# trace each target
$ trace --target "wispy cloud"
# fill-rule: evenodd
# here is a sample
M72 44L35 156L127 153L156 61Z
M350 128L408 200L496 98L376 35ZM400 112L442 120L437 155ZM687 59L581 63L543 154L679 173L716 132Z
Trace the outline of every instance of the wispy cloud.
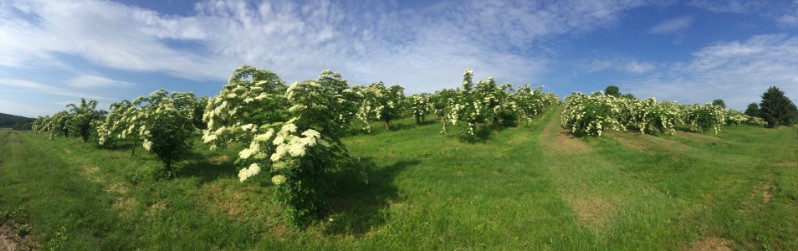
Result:
M689 2L690 4L697 7L709 10L714 12L737 13L753 13L761 11L770 3L774 3L780 0L769 1L755 0L694 0Z
M721 13L729 13L756 14L773 20L779 25L787 27L793 27L798 26L798 1L792 0L694 0L689 3L694 6L714 12Z
M131 87L134 85L128 82L110 79L102 76L85 74L75 77L68 81L68 85L72 87L78 88L89 89L97 88L114 87Z
M588 72L596 72L608 70L614 70L637 74L649 72L657 68L655 64L651 62L644 62L633 58L623 57L616 57L612 58L607 58L591 60L588 62L580 64L580 68Z
M86 98L102 100L107 100L107 98L90 94L85 92L78 92L62 88L39 83L31 81L15 79L0 79L0 86L3 86L13 88L14 90L18 90L32 92L36 94L48 94L81 98Z
M705 103L717 98L724 99L728 105L738 109L744 109L746 104L760 101L760 95L770 86L777 86L784 91L793 100L798 99L798 74L795 70L795 65L798 65L798 36L776 35L759 35L743 41L734 41L721 43L705 47L695 52L690 61L672 64L669 70L650 75L646 78L635 81L640 84L630 84L624 85L638 96L655 96L666 99L675 100L685 103Z
M655 34L661 34L674 33L688 28L692 25L693 21L693 17L689 16L680 16L662 22L656 25L649 29L649 32Z
M545 70L546 58L533 50L545 38L564 34L586 32L614 25L622 12L645 4L643 0L605 1L554 1L543 3L520 1L462 1L402 6L397 8L386 2L373 2L367 5L357 2L312 2L300 4L289 1L264 1L258 3L214 0L197 3L193 15L171 16L148 10L107 1L51 1L17 2L0 5L3 21L0 25L0 37L14 37L0 40L0 66L23 67L40 62L57 61L60 54L78 56L97 66L138 72L160 72L188 79L223 80L239 64L250 64L273 70L289 81L312 78L323 69L331 68L352 76L355 83L382 80L406 84L411 89L421 89L450 80L454 83L465 68L473 68L517 82L528 81Z

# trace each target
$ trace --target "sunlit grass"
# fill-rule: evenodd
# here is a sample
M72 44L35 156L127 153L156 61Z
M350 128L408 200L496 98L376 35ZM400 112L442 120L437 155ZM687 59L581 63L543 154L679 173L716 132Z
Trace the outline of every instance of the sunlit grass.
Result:
M798 250L798 128L765 129L741 126L725 128L719 135L679 132L675 135L612 134L599 138L573 138L559 134L555 112L549 112L530 124L492 133L482 142L471 144L459 140L457 127L442 135L440 125L428 117L428 123L417 127L410 118L394 122L394 131L387 131L376 123L371 134L358 133L343 139L351 152L367 170L368 184L364 184L344 169L331 178L339 182L327 218L302 231L285 224L281 207L272 198L274 191L265 176L239 183L234 150L210 151L197 142L195 151L177 164L175 177L165 178L155 157L139 149L133 158L125 145L113 150L98 149L77 139L49 140L43 135L0 130L0 210L17 222L29 223L36 241L46 248L90 250L169 249L465 249L557 250L590 249L683 249L713 238L723 240L729 248Z

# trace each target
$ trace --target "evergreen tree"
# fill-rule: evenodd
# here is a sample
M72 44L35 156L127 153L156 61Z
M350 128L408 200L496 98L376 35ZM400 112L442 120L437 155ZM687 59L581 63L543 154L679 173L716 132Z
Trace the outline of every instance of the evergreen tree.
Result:
M783 91L772 85L762 96L762 100L760 104L760 116L767 122L769 127L775 127L781 125L789 125L794 121L790 121L796 116L798 112L796 106L789 98L785 96Z

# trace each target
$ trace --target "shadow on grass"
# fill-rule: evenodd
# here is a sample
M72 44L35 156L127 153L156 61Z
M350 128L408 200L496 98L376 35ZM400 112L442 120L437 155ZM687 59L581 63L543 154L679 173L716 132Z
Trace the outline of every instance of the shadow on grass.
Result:
M483 143L487 141L490 137L491 133L495 130L491 127L486 125L479 125L481 126L477 126L477 128L475 132L475 135L471 135L464 133L462 133L458 136L461 141L469 143Z
M220 155L208 156L198 153L187 153L182 159L180 168L176 168L176 177L195 177L199 179L199 184L203 184L224 177L234 177L237 175L238 171L233 162L227 155Z
M411 129L423 126L431 125L439 123L435 120L427 119L418 124L414 121L407 121L397 120L392 122L387 130L381 122L372 122L371 127L371 132L368 132L361 127L361 124L357 124L347 129L344 136L371 135L375 135L385 133Z
M331 210L329 214L332 221L326 220L326 233L334 235L343 234L363 235L373 228L384 224L387 216L385 212L389 202L400 200L394 181L397 175L407 168L422 163L418 160L402 161L380 168L369 159L362 159L358 162L359 168L353 168L335 173L335 178L338 182L337 195L331 198ZM366 171L368 182L363 182L364 175L361 170Z

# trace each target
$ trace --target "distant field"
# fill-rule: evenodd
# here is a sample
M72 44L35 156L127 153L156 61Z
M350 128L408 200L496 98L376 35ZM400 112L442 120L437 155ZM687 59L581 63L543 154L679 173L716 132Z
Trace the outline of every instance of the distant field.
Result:
M798 126L769 129L744 126L724 128L719 135L678 131L675 135L643 135L636 133L611 133L602 137L572 138L559 125L559 115L552 110L530 125L507 129L493 134L487 141L473 144L460 142L455 134L441 135L438 123L416 126L409 119L397 122L398 131L386 132L376 125L374 134L345 137L350 153L369 165L368 184L361 184L345 172L332 179L349 182L340 186L343 195L333 200L330 218L301 232L286 224L267 177L258 177L252 182L239 183L233 150L212 152L198 142L192 155L178 163L176 177L168 179L159 174L161 163L139 148L132 158L127 144L112 150L101 150L76 138L48 140L44 135L0 129L0 224L0 230L17 244L62 250L207 249L309 249L362 250L428 249L457 250L467 249L546 250L674 250L691 249L798 250Z

